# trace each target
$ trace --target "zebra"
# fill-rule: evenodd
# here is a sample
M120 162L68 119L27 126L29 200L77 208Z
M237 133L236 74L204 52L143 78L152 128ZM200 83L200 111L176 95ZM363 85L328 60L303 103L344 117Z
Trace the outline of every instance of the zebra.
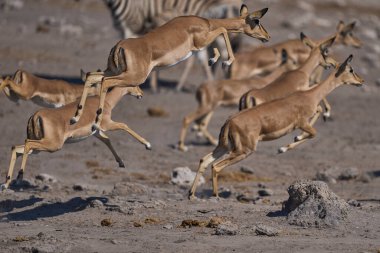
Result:
M138 37L178 16L195 15L207 18L231 18L239 15L239 11L242 1L240 0L137 0L104 0L111 12L113 21L115 27L120 33L123 39ZM208 56L206 50L202 50L197 55L203 65L208 79L213 80L213 75L208 65ZM191 57L187 62L184 70L176 88L180 90L185 82L195 59ZM153 91L157 91L157 71L153 71L150 80L150 85ZM233 38L232 43L235 48L240 44L240 40ZM221 45L222 39L217 38L216 44ZM224 49L221 52L222 56L226 55L224 46L220 48ZM210 46L215 48L215 45Z

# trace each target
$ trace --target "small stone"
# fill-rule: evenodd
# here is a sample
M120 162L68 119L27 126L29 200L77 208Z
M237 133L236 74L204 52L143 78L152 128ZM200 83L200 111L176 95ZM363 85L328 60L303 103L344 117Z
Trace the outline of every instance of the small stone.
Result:
M229 221L223 223L218 225L215 230L215 234L218 235L227 235L231 236L236 235L238 231L238 227L237 225L232 223Z
M84 191L86 188L84 185L76 184L72 187L74 189L72 190L79 191Z
M274 192L272 191L274 190L268 189L262 189L258 191L259 196L263 196L261 197L268 196L272 196Z
M90 201L88 205L89 207L94 208L99 208L103 206L103 202L97 199Z
M135 227L142 227L143 226L141 222L135 221L133 223L134 228Z
M330 170L327 170L323 171L318 171L315 177L315 180L321 181L334 184L336 183L336 179L330 174Z
M171 178L171 182L174 184L182 186L190 186L194 180L196 173L192 171L187 167L177 167L172 171ZM204 184L205 182L205 180L203 176L201 176L199 182L198 180L198 185Z
M47 183L56 183L57 181L57 180L54 176L48 175L50 174L40 173L42 174L38 174L35 178L38 182L39 181Z
M356 168L347 168L343 170L340 174L338 178L340 180L349 180L357 178L359 175L360 174L358 169Z
M350 200L348 200L347 203L351 206L356 207L360 207L361 205L361 203L356 200L352 199Z
M223 223L227 222L225 218L224 217L220 217L216 216L214 217L212 217L207 225L207 227L214 228L218 228L216 227Z
M101 222L101 226L105 226L109 227L112 226L113 222L110 218L105 218L107 219L103 219Z
M276 236L279 235L280 231L277 229L269 226L263 225L257 225L255 229L255 233L258 235L272 236Z
M147 109L147 112L149 116L154 117L167 117L168 115L168 114L163 108L157 107L151 107Z
M111 243L116 245L116 244L120 243L116 240L114 239L110 241L112 242Z
M249 174L254 174L254 170L251 168L244 166L243 165L240 169L241 172Z
M164 229L168 229L169 230L173 229L173 225L171 224L167 224L163 226Z

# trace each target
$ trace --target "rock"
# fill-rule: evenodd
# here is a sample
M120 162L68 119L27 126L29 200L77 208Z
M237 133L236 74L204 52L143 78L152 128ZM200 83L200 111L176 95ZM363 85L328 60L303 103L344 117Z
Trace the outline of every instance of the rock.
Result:
M254 170L251 168L244 166L243 165L240 169L241 172L249 174L254 174Z
M109 226L107 227L112 226L113 222L110 218L105 218L107 219L103 219L101 222L101 226Z
M83 191L87 189L87 187L83 185L79 184L76 184L72 186L73 190L78 191Z
M320 181L321 181L334 184L336 183L336 180L332 174L331 168L327 170L322 171L318 171L315 177L315 180Z
M47 183L56 183L57 181L57 180L54 176L48 175L50 174L40 173L42 174L38 174L35 178L36 180Z
M347 168L343 170L338 177L339 180L349 180L357 178L359 175L360 174L358 169L356 168Z
M171 224L167 224L163 226L164 229L168 229L169 230L173 229L173 225Z
M346 219L348 215L348 204L329 189L326 183L319 181L300 180L289 186L288 191L289 197L284 206L283 211L289 213L287 217L289 224L307 227L330 227L337 226L342 221Z
M196 173L192 171L187 167L177 167L172 171L171 178L171 182L174 184L182 186L190 186L194 180ZM201 176L199 181L198 184L199 185L204 184L205 182L205 180L203 176Z
M157 107L151 107L147 109L147 112L149 116L154 117L167 117L168 115L168 114L163 108Z
M228 236L236 235L238 231L238 227L237 225L232 223L229 221L222 223L217 226L215 230L215 234L218 235L230 235Z
M280 231L280 230L269 226L263 225L257 225L255 229L255 233L258 235L272 236L276 236L279 235Z
M74 25L70 24L61 24L60 29L60 33L66 35L70 36L74 36L78 37L82 36L83 32L83 30L81 26Z
M261 197L268 196L272 196L274 192L272 191L274 190L268 189L262 189L258 191L259 196L263 196Z
M350 200L348 200L347 203L351 206L356 207L360 207L361 205L361 203L356 200L352 199Z
M134 228L135 227L142 227L143 226L141 222L135 221L133 223Z
M94 208L99 208L103 206L103 202L97 199L93 200L91 200L88 204L89 207Z
M23 8L24 6L24 1L20 0L2 0L0 4L0 9L3 10L7 10L5 11L12 10L18 10Z

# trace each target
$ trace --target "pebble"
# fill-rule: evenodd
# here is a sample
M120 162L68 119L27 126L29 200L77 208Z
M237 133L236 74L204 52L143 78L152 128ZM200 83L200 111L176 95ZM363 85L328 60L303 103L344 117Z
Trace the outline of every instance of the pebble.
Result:
M250 174L254 174L254 170L252 168L245 166L241 166L240 171L244 173Z
M261 197L268 196L272 196L274 192L272 191L274 190L268 189L262 189L258 191L259 196L263 196Z
M90 201L88 205L89 207L94 208L98 208L103 206L103 202L97 199Z
M38 174L35 178L37 180L42 182L51 183L56 183L57 181L57 180L54 176L48 175L50 174L40 173L42 174Z
M195 176L196 176L196 172L191 171L188 167L177 167L172 171L171 178L171 182L174 184L182 186L190 186L194 180ZM203 176L201 176L199 182L198 180L198 185L204 184L205 182L205 180Z
M167 224L163 226L164 229L168 229L169 230L173 229L173 225L171 224Z
M356 200L352 199L350 200L348 200L347 203L351 206L356 207L360 207L361 205L361 203Z
M255 233L258 235L273 236L278 236L280 232L280 230L276 228L265 225L257 225L255 229Z
M227 235L232 236L237 234L238 232L238 227L237 225L232 223L229 221L223 223L218 225L215 230L215 234L218 235Z
M356 168L347 168L343 170L338 177L339 180L350 180L354 179L358 177L360 173L358 169Z

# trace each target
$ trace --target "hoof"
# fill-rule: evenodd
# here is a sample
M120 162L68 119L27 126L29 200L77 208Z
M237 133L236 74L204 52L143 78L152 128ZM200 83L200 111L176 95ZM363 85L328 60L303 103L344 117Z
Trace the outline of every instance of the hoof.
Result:
M216 60L212 58L210 58L208 62L208 65L211 66L214 64L215 64Z
M194 193L193 194L190 190L188 193L188 199L191 201L197 200L197 198Z
M152 147L150 143L147 143L145 146L146 149L148 150L152 150Z
M301 136L297 136L295 137L294 138L294 142L297 142L301 140L303 138Z
M125 168L124 162L122 161L120 162L119 163L119 167L121 168Z
M99 130L99 128L97 124L93 124L91 128L91 129L93 133Z
M278 152L279 154L287 152L288 149L286 147L282 147L278 149Z
M6 184L1 184L0 186L0 190L1 192L5 191L8 187L7 188Z
M188 151L188 147L184 145L180 145L176 148L179 150L183 152L187 152Z
M77 119L73 117L73 118L70 119L70 125L72 125L77 123Z

